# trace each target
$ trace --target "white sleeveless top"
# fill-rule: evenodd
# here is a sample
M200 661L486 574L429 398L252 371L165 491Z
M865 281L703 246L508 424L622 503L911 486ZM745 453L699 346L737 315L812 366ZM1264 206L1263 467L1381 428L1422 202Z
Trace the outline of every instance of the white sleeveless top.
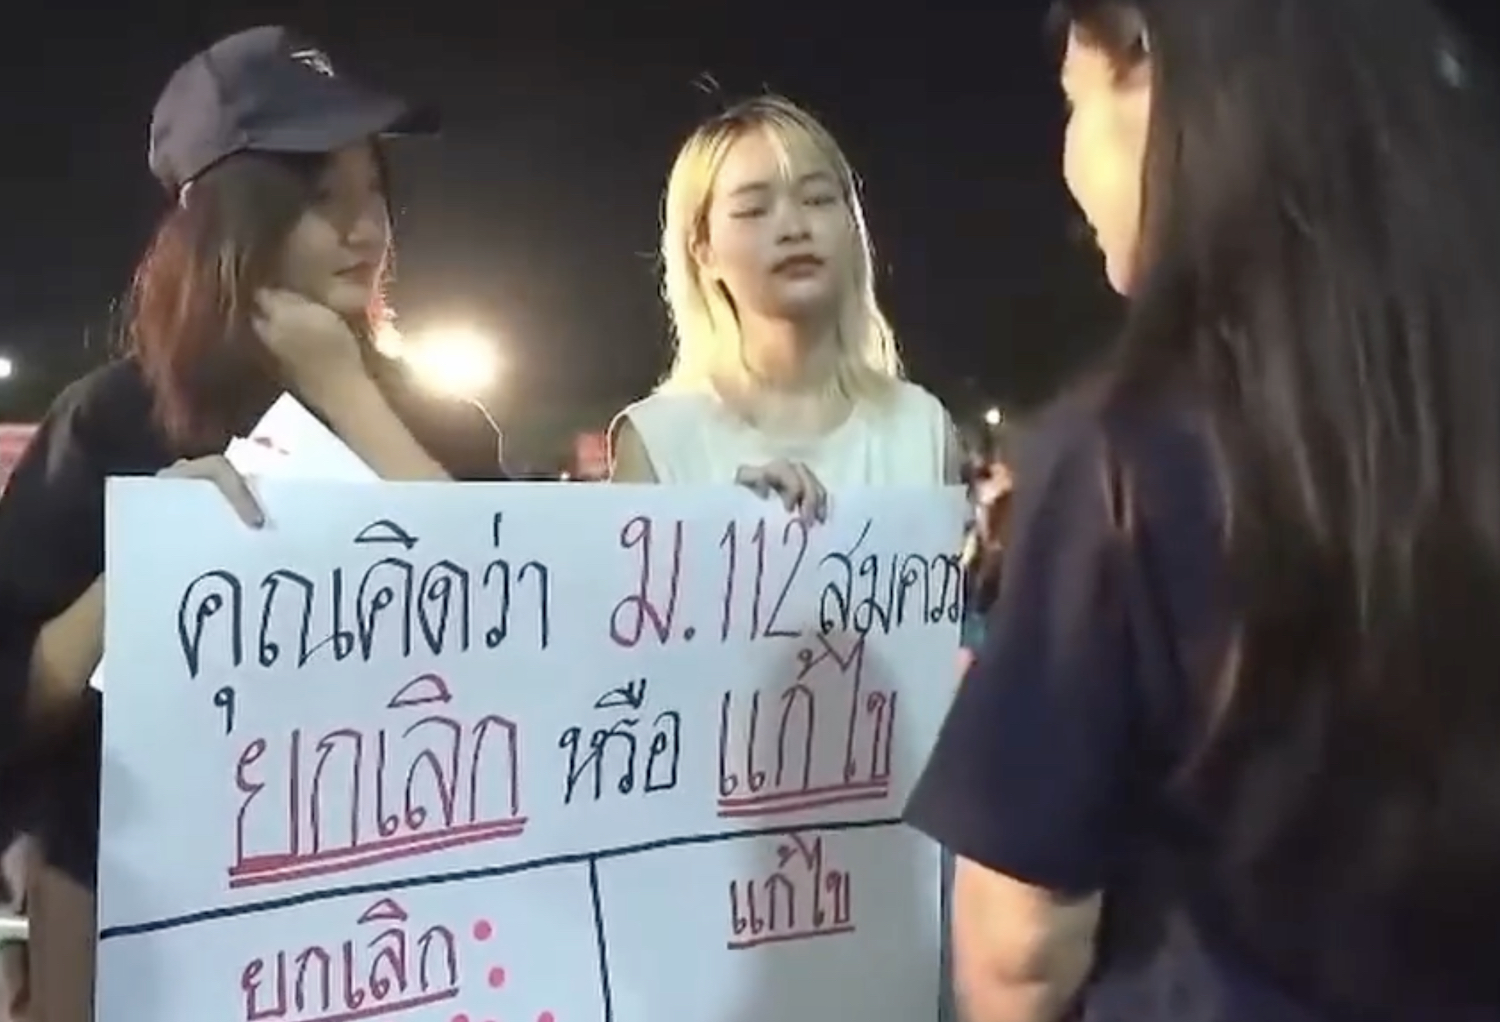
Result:
M715 394L703 392L661 392L650 395L622 410L609 432L612 439L622 421L628 419L640 435L659 482L666 484L734 483L737 469L783 459L804 463L830 491L851 486L944 485L952 424L945 409L932 394L915 384L899 380L888 403L858 402L846 420L832 431L812 440L798 441L768 436L736 416Z

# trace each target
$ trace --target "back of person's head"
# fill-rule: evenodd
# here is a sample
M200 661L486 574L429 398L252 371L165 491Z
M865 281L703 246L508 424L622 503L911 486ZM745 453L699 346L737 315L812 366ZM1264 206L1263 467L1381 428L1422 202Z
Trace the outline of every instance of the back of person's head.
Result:
M1200 398L1222 477L1228 547L1242 613L1227 666L1204 702L1218 709L1209 743L1187 779L1219 827L1236 923L1281 952L1275 965L1336 995L1400 1017L1414 1017L1392 984L1409 983L1434 995L1500 1003L1500 868L1500 376L1500 127L1486 74L1460 34L1425 0L1073 0L1060 13L1075 52L1107 61L1111 88L1150 96L1135 237L1111 251L1111 278L1130 300L1116 396L1137 401L1152 387L1185 385ZM1333 905L1370 924L1363 933L1326 933L1311 922ZM1396 942L1391 970L1373 970L1355 949L1373 934ZM1101 246L1130 230L1103 223Z
M838 144L818 119L784 98L764 95L741 103L699 125L683 145L672 167L663 202L661 249L664 295L675 331L676 355L665 386L697 390L746 373L741 330L741 313L790 318L831 316L836 325L837 383L853 396L881 396L901 371L895 336L876 299L872 248L854 171ZM779 280L775 270L778 196L783 192L810 233L809 244L824 246L814 254L827 264L824 279ZM761 149L773 165L761 168Z

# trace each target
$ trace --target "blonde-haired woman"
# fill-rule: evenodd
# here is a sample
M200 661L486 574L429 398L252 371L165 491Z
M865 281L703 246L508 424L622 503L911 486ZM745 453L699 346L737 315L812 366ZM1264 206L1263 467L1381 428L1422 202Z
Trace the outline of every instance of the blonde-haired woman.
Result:
M622 411L611 429L612 480L626 482L699 483L736 481L811 517L824 517L828 489L857 485L957 483L957 451L949 416L932 394L902 379L895 335L876 301L871 245L852 168L833 138L815 118L784 98L763 95L740 104L697 127L678 155L665 192L661 249L666 297L678 346L672 370L656 392Z

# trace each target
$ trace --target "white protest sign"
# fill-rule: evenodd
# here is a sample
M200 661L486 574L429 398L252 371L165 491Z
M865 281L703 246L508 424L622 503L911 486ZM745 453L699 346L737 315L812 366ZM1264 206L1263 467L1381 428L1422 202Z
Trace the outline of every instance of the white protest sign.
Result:
M226 458L240 474L248 479L268 477L378 482L379 476L314 415L289 394L283 393L247 437L233 439L224 452ZM91 673L89 686L102 692L104 687L102 664Z
M742 489L541 484L368 484L266 479L260 488L272 525L248 530L210 487L172 480L111 479L108 496L106 663L97 1000L99 1022L409 1019L418 1022L919 1022L936 1018L940 983L940 850L897 820L956 687L962 493L897 489L836 495L831 522L807 528Z

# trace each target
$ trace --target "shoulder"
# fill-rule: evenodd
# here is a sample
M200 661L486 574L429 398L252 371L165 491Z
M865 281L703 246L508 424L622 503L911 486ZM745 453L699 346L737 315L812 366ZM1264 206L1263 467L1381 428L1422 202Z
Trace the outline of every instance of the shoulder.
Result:
M859 420L870 439L884 454L890 465L889 476L884 482L910 484L958 483L960 474L960 448L951 418L939 399L920 385L903 380L891 380L882 392L859 401Z
M1217 474L1206 416L1190 393L1169 392L1137 397L1114 392L1104 383L1093 382L1069 392L1044 409L1029 424L1020 439L1014 472L1019 495L1061 485L1078 493L1085 486L1137 524L1172 530L1192 524L1196 533L1219 518Z
M705 389L668 387L630 404L616 416L609 433L612 475L621 481L650 480L666 484L698 484L732 480L735 469L743 462L741 446L743 435L715 392Z
M123 418L137 419L150 414L152 403L151 391L140 366L133 358L122 358L105 363L65 386L54 400L49 416L102 424L116 423Z
M1206 414L1189 394L1160 394L1144 397L1074 393L1045 410L1023 436L1015 471L1014 517L1005 562L1005 583L1016 589L1023 603L1072 585L1078 606L1098 606L1097 593L1085 597L1077 582L1090 576L1090 566L1107 566L1115 601L1128 624L1137 653L1157 665L1137 678L1145 702L1176 722L1155 729L1175 745L1189 678L1169 665L1180 652L1212 658L1222 648L1224 629L1235 615L1234 584L1226 552L1223 492ZM1208 668L1195 662L1182 668L1193 676Z
M617 473L632 478L648 475L660 482L682 481L684 474L693 475L689 467L700 462L707 428L718 414L717 400L713 395L691 390L666 390L656 392L630 404L615 416L608 431L609 458Z
M154 417L152 392L139 364L132 358L122 358L98 367L66 386L54 399L37 437L58 457L63 451L86 456L107 473L156 471L174 460Z
M627 424L643 435L703 422L715 413L716 399L711 395L693 390L665 390L655 392L628 405L618 413L612 423L610 431L612 436Z
M1111 437L1103 399L1094 393L1073 391L1055 400L1036 413L1017 445L1013 473L1018 481L1026 477L1035 486L1060 474L1097 473L1102 478L1108 463Z
M949 412L939 399L924 387L906 380L894 380L886 392L862 402L864 421L871 422L876 430L907 445L918 444L945 457L956 444L956 432Z
M101 568L105 479L111 475L152 475L174 460L153 421L151 393L137 365L128 359L101 366L65 387L58 395L13 470L0 503L0 598L9 614L23 608L41 620L61 610L85 588Z
M1189 399L1175 395L1122 397L1103 383L1091 382L1067 392L1031 417L1019 438L1012 467L1020 507L1045 503L1048 492L1091 503L1120 517L1128 513L1151 515L1178 508L1188 493L1198 502L1211 490L1214 476L1205 422Z
M946 426L950 418L947 409L937 397L923 386L907 380L897 380L892 383L890 391L882 403L893 414L905 420L920 419Z

